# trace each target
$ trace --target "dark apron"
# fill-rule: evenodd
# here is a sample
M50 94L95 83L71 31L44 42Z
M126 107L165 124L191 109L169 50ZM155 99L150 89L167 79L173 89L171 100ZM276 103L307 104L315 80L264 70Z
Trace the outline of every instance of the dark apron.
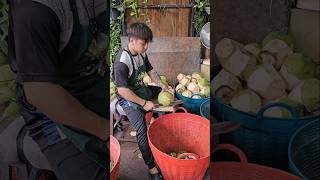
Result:
M150 100L152 97L152 91L148 87L144 85L143 80L143 78L146 72L145 61L144 57L141 55L140 55L143 60L143 65L139 67L135 67L134 60L133 56L129 50L123 49L130 55L130 59L133 66L133 71L128 81L128 83L127 87L132 91L138 96L143 99L148 100ZM142 109L143 111L143 107L140 105L136 103L132 102L130 102L132 107Z
M94 42L94 34L90 32L94 30L91 26L82 26L79 22L75 0L70 0L71 10L72 8L74 22L72 35L67 45L60 54L60 60L61 64L59 64L61 77L58 82L58 83L75 97L83 105L87 108L105 118L109 120L108 106L109 98L109 93L106 74L109 73L98 74L98 68L108 70L104 63L106 59L99 60L98 56L93 54L88 51L90 43ZM61 130L74 145L81 151L102 166L102 167L107 168L109 163L109 150L107 150L107 143L95 136L79 130L60 124L57 124ZM108 31L107 23L109 22L107 14L108 10L97 18L98 26L98 30L104 30L103 34L107 35ZM96 44L101 44L99 41L105 40L103 39L97 39L98 43ZM104 52L107 52L107 47L105 47ZM104 44L108 44L107 40ZM90 123L90 119L88 119L88 123Z

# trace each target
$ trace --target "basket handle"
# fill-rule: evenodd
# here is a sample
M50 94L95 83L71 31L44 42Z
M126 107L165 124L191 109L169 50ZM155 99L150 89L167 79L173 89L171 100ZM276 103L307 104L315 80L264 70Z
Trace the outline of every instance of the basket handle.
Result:
M183 113L188 113L188 112L185 108L181 107L178 107L174 109L173 113L176 113L177 110L181 110L185 112Z
M235 146L230 144L218 144L216 148L214 148L214 152L221 150L228 150L236 154L239 158L241 163L248 163L246 156L242 150Z
M299 114L297 110L288 105L283 103L275 102L276 103L271 103L264 106L258 111L257 116L259 120L262 120L264 116L264 112L268 110L269 108L276 107L280 107L285 109L289 111L290 112L292 117L294 118L298 118L299 116Z

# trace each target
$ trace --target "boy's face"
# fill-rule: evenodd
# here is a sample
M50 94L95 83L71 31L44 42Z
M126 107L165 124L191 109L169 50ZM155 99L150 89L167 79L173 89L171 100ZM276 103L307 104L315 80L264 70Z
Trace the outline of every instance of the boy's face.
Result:
M134 50L138 53L142 53L146 52L146 51L148 47L148 42L145 40L133 38L130 40L130 44L131 43Z

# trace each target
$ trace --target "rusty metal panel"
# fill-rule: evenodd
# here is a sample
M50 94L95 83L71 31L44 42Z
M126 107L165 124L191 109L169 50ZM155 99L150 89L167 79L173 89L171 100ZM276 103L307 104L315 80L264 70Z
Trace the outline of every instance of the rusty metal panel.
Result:
M150 62L156 71L161 75L163 74L167 77L170 84L174 84L177 83L176 76L180 73L190 74L196 71L200 72L200 55L201 47L200 38L196 37L156 37L153 42L149 46L147 52ZM126 47L128 42L127 37L121 37L121 43L122 47Z

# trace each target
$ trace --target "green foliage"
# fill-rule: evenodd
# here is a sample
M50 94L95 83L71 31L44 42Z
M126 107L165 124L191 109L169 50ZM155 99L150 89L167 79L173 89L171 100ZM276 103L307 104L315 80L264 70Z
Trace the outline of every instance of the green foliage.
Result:
M206 23L209 21L209 17L205 10L205 7L209 6L209 4L208 0L194 0L194 7L193 7L195 11L194 12L193 20L192 21L194 29L194 35L199 37L201 29L204 25Z
M8 45L6 41L6 40L8 33L9 22L8 11L8 5L6 4L6 0L0 0L0 50L5 54L7 54L8 50Z

